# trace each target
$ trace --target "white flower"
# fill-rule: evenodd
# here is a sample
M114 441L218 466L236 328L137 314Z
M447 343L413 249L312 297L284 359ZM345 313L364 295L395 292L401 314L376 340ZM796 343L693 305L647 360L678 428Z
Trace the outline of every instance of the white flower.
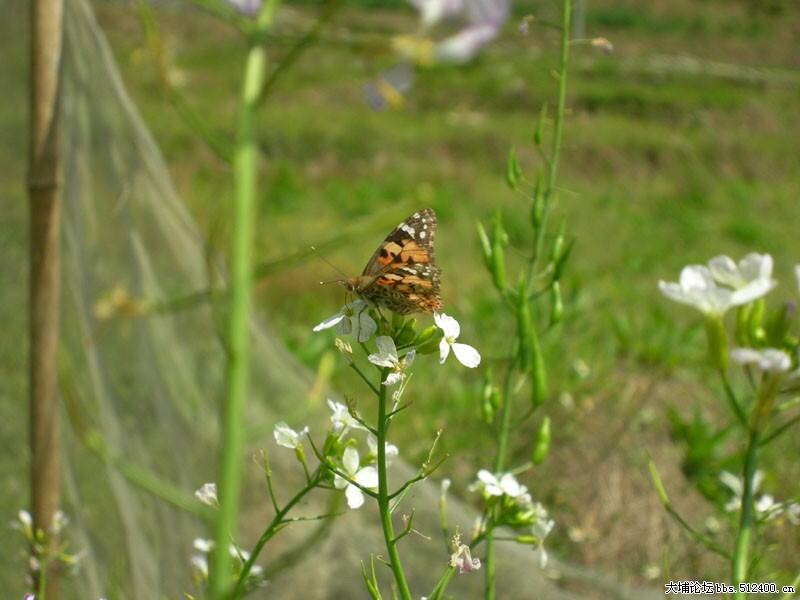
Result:
M744 491L744 487L742 479L727 471L723 471L719 476L720 481L725 485L733 492L733 497L724 505L724 510L728 512L732 512L740 510ZM752 493L755 495L764 479L764 475L763 471L757 470L754 476Z
M509 16L509 0L409 0L420 13L423 30L427 30L443 20L457 18L465 22L465 26L455 34L438 43L433 47L432 58L440 62L462 64L474 57L481 48L496 37L500 29Z
M475 368L480 364L481 358L477 350L471 346L455 342L460 334L460 326L457 320L443 313L434 313L434 320L436 325L443 333L443 337L440 343L440 363L444 363L449 355L451 347L457 359L460 363L469 368Z
M212 507L218 507L217 488L215 483L205 483L194 492L195 497L200 501L205 504Z
M553 529L555 524L554 520L550 518L548 512L541 503L537 502L532 507L536 519L531 529L532 533L537 538L537 551L539 558L540 567L545 568L548 560L548 556L544 548L544 541Z
M301 446L303 436L307 434L309 430L307 426L298 432L294 430L284 422L278 422L274 428L274 437L277 444L283 447L291 449L296 449Z
M332 412L331 416L331 420L333 432L341 437L347 433L351 428L367 431L366 427L362 425L351 415L347 406L341 403L328 399L327 403Z
M367 466L359 469L360 462L358 452L355 448L349 447L344 450L342 462L343 472L352 480L359 484L361 487L372 490L377 489L378 485L378 473L374 466ZM351 509L356 509L363 505L364 501L364 496L362 491L358 486L354 485L336 473L334 480L334 486L338 489L345 489L345 494L348 505Z
M214 546L213 540L202 538L195 538L193 541L193 548L201 553L208 554Z
M396 445L385 442L385 457L387 466L390 465L393 458L399 455L399 451ZM367 437L367 442L370 452L373 456L377 456L377 438L370 432Z
M472 558L470 549L468 545L462 543L458 545L456 551L450 556L450 566L458 569L458 572L461 574L479 570L481 566L481 561L477 558Z
M739 364L745 365L750 364L755 364L759 370L767 372L774 372L779 373L788 371L791 366L791 359L789 355L782 350L771 348L767 348L759 350L748 348L736 348L731 351L730 355L733 360Z
M313 332L318 332L335 326L338 333L346 335L350 334L355 330L358 342L366 342L377 330L377 325L367 311L368 306L363 300L357 300L344 306L340 312L324 320L313 328Z
M739 289L735 290L718 286L709 268L702 265L693 265L682 268L679 283L660 281L658 285L661 292L666 296L674 301L694 307L709 316L721 316L731 307L747 304L765 295L774 287L775 281L768 279L757 279Z
M487 496L501 496L503 493L498 478L487 470L482 469L477 472L477 481L470 485L468 489L471 491L479 491Z
M191 570L194 578L200 581L205 581L208 577L208 561L206 556L201 554L193 554L190 558Z
M738 265L729 257L724 255L715 257L709 261L708 266L714 280L720 284L738 290L751 286L762 287L766 286L770 289L777 284L772 278L773 260L769 254L750 253L740 260Z
M9 526L13 529L19 530L27 539L32 540L33 538L33 524L31 514L25 510L18 510L17 519L10 522Z
M368 355L368 361L375 365L391 369L391 370L382 384L386 386L392 386L399 382L405 378L405 370L410 366L414 359L415 351L413 350L409 352L401 359L399 358L395 344L392 338L388 336L380 336L375 339L378 353Z
M69 519L66 515L62 510L56 510L53 516L51 527L53 532L57 534L61 532L69 523Z

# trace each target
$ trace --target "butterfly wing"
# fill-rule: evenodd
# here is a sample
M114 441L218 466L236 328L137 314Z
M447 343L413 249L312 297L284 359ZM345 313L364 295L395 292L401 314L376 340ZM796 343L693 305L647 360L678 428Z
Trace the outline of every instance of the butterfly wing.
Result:
M377 249L365 267L361 279L365 284L359 293L370 301L402 314L414 312L432 312L443 307L440 295L440 269L435 263L434 245L437 222L435 212L429 208L415 213L398 225Z

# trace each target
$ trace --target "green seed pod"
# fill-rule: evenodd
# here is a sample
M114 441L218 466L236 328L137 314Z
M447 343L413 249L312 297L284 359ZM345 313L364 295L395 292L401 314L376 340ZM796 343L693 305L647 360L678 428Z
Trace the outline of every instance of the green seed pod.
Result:
M545 416L542 420L538 429L535 443L531 458L533 463L537 465L542 463L549 451L551 437L550 416Z
M491 272L493 260L492 255L492 245L486 231L483 226L482 223L478 222L477 227L482 254L487 269Z
M536 330L532 328L530 337L531 343L531 373L532 379L531 400L534 408L538 407L545 401L547 394L547 382L546 367L544 359Z
M551 326L558 324L562 319L564 307L563 306L563 301L560 288L560 282L554 281L550 290L551 300L550 322Z
M517 185L521 176L521 170L518 163L516 155L515 148L512 146L509 151L506 167L506 181L509 187L513 190L517 190Z
M507 240L507 235L503 228L501 213L498 211L495 216L493 229L491 270L495 287L501 292L505 290L506 286L506 279L504 255L504 246Z
M525 279L521 278L518 286L517 303L517 314L518 336L520 343L519 357L523 370L527 370L532 364L532 348L533 340L532 325L529 300L527 296L527 287Z
M399 332L396 336L395 341L398 346L403 345L403 346L409 344L415 338L416 330L416 325L417 323L415 318L409 318L403 325Z

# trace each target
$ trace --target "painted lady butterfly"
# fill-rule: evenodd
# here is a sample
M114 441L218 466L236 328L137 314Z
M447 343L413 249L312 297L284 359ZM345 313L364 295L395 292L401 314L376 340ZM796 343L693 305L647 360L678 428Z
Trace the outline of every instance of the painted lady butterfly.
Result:
M434 251L434 241L437 221L435 212L429 208L414 213L396 227L377 249L365 267L361 276L341 282L348 291L368 302L400 314L439 311L443 306L440 296L440 268L435 264Z

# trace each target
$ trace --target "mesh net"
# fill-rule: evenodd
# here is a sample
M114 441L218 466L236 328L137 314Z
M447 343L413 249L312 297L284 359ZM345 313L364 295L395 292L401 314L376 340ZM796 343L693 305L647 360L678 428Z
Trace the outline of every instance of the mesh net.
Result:
M209 302L179 302L199 295L219 281L220 274L206 258L203 240L172 185L166 165L126 91L88 0L65 0L64 109L65 144L63 232L62 389L73 427L89 426L99 432L111 453L190 492L215 475L218 405L222 390L224 355L217 333L218 318ZM72 522L69 529L72 546L85 552L79 573L64 584L65 598L176 599L192 588L189 560L193 538L206 535L200 521L141 490L80 442L74 428L65 427L64 507ZM270 583L253 597L344 599L367 597L360 576L360 562L383 550L376 512L368 507L328 522L300 523L281 533L262 555ZM311 391L314 378L286 351L264 322L252 321L253 359L248 421L248 456L267 443L275 420L310 423L313 431L323 431L328 412ZM530 548L499 544L500 598L656 597L655 593L625 590L603 576L553 560L545 574ZM432 537L407 536L401 549L417 596L432 588L448 558L436 517L439 483L427 482L415 487L404 505L416 509L415 528ZM259 467L248 459L238 542L248 549L271 516ZM271 452L272 463L282 487L300 483L292 452ZM482 576L457 576L449 589L453 598L481 598ZM450 497L450 524L469 532L476 515L471 509ZM300 508L301 515L323 514L330 509L329 494L321 492ZM390 476L399 483L412 475L412 467L395 463ZM22 459L11 467L22 473ZM389 570L381 568L387 588Z

